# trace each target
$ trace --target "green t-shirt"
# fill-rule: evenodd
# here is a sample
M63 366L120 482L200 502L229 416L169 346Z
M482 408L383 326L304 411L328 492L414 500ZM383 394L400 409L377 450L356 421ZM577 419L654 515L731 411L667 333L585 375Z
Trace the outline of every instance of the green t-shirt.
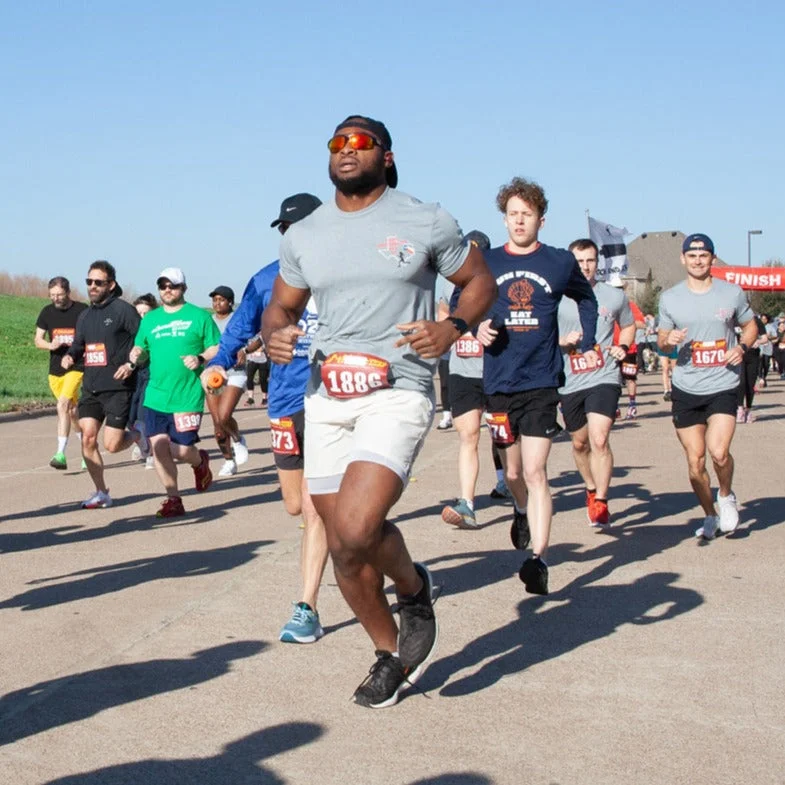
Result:
M174 312L167 312L162 307L149 312L142 319L135 341L135 345L147 350L150 356L150 376L144 399L144 406L160 412L175 413L202 412L204 404L204 394L200 381L201 370L189 370L183 363L183 356L201 354L206 348L219 344L220 334L209 312L186 302L181 308Z

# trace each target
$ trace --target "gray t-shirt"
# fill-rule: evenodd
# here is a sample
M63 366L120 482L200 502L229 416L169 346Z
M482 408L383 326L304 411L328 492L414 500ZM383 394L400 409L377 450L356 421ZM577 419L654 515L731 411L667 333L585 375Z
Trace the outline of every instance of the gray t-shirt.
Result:
M659 309L659 330L687 329L686 340L678 346L678 355L672 378L674 386L685 392L697 395L705 395L733 389L739 385L740 366L725 366L724 353L737 345L734 328L755 318L743 291L739 286L715 278L706 292L694 292L688 288L686 281L678 284L661 295Z
M285 283L297 288L311 290L318 310L318 325L310 350L312 372L307 393L319 392L324 395L319 366L333 352L352 352L374 355L390 363L389 379L393 387L420 391L431 396L433 389L433 374L438 361L423 359L408 347L394 348L401 335L395 324L434 318L434 297L437 272L447 277L457 272L468 256L469 248L455 219L437 204L425 204L404 193L388 188L379 199L366 209L356 212L342 212L332 200L289 229L283 239L280 251L280 274Z
M579 353L572 353L562 348L564 362L565 384L558 391L562 394L567 394L592 388L602 384L622 385L620 365L608 354L607 349L613 344L614 326L617 322L620 328L628 327L635 321L627 298L623 290L598 281L592 288L598 303L598 318L595 339L601 350L604 363L603 367L582 373L583 364ZM563 298L559 304L558 315L559 335L564 336L574 331L582 332L577 304L573 299Z

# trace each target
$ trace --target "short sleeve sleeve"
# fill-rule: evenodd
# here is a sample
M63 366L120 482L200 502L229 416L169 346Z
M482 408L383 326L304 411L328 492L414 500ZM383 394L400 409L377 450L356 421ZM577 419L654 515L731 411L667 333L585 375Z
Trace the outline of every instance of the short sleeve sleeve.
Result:
M280 247L280 273L281 277L286 284L298 289L309 289L301 268L300 259L293 244L293 232L289 231L283 238Z
M449 277L458 271L465 261L469 253L470 247L465 241L461 230L456 220L445 210L438 205L435 214L432 235L432 253L437 271L445 277Z

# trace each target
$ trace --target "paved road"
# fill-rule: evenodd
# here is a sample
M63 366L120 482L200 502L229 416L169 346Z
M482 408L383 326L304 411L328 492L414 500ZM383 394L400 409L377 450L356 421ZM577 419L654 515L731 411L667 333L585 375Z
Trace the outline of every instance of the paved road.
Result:
M581 490L566 440L554 444L551 473L557 513L550 556L552 593L545 599L526 595L516 575L521 557L508 546L509 508L481 500L479 532L456 531L439 520L442 502L456 493L456 433L433 431L416 465L416 477L395 511L413 555L429 564L441 591L437 606L441 627L440 651L419 686L394 709L368 712L348 701L373 659L367 640L347 610L329 567L319 606L329 635L313 647L279 644L276 634L297 597L299 528L283 511L269 452L266 415L258 409L239 413L252 450L251 461L238 476L220 480L205 494L186 493L187 518L162 523L153 517L160 501L156 477L123 456L110 458L109 481L116 507L82 512L77 505L91 488L84 472L55 472L46 466L55 442L52 417L0 423L0 783L28 784L311 783L433 785L612 783L785 783L782 565L785 560L783 469L785 382L777 381L759 397L759 422L739 428L734 448L743 525L736 534L699 547L691 534L701 517L687 483L683 458L653 376L646 378L640 398L641 419L613 431L616 467L611 507L616 523L607 534L587 528ZM483 436L482 491L494 485L487 436ZM68 459L78 466L73 444Z

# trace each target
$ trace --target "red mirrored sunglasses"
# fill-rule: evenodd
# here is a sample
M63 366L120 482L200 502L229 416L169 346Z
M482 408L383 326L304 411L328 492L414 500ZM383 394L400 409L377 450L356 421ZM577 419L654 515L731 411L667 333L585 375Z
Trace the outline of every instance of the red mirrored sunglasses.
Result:
M328 148L331 153L336 153L341 150L348 144L351 149L358 150L370 150L377 146L383 146L379 140L369 134L361 133L354 133L350 134L337 134L328 141Z

